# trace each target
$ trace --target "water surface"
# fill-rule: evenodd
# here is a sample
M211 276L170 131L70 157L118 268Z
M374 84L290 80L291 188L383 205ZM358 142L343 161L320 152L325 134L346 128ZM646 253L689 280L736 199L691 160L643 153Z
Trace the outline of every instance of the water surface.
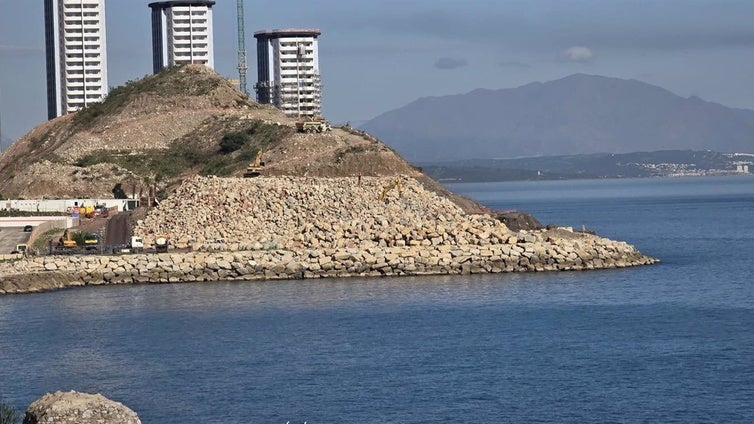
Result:
M80 288L36 295L0 297L0 397L20 410L49 390L97 391L136 410L144 423L215 423L454 422L750 422L754 414L754 304L752 244L754 237L754 178L697 178L453 185L453 189L472 195L494 208L529 210L542 221L591 228L606 236L627 240L646 253L662 260L658 265L630 269L566 273L166 285Z

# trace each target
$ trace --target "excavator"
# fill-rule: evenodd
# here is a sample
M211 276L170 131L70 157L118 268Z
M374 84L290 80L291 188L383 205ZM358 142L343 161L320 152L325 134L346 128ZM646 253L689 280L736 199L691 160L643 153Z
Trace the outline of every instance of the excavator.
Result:
M399 198L402 194L402 179L397 177L394 181L383 187L379 200L383 202L388 203L386 195L393 189L397 189Z
M58 241L58 245L59 247L70 248L76 248L77 244L75 240L73 239L71 231L70 232L67 228L63 234Z
M257 153L253 162L249 164L245 172L244 172L243 176L248 178L260 176L262 172L262 168L265 164L262 160L263 151L260 149Z

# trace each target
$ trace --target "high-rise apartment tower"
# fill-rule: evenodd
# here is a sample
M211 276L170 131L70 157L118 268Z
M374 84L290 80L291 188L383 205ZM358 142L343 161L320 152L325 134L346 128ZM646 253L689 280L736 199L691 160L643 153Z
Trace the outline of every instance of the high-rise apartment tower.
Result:
M48 118L51 119L83 108L93 103L102 101L108 94L105 16L105 0L44 0L45 20Z
M318 51L318 37L322 33L317 29L275 29L255 32L254 36L257 40L258 81L255 86L258 103L273 104L290 117L307 116L318 116L321 112L321 86Z
M203 64L210 68L214 68L213 37L213 22L212 7L216 1L198 0L187 0L185 1L166 1L150 3L152 18L153 70L156 74L165 67L181 64L196 63Z

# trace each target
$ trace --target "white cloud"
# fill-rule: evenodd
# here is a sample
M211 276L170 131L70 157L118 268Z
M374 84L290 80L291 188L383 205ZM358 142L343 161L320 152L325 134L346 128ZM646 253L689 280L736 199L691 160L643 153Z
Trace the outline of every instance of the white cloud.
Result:
M587 47L579 46L574 46L564 50L563 54L566 61L577 62L583 63L590 62L596 57L593 51Z

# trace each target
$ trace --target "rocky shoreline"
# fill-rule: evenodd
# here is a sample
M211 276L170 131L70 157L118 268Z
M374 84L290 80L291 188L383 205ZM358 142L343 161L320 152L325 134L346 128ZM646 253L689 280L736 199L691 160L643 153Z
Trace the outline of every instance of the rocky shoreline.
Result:
M396 179L376 178L308 179L300 178L221 179L197 177L189 180L137 225L136 230L149 244L157 234L170 234L172 248L180 248L188 251L153 254L36 257L0 264L0 294L30 293L67 287L88 285L328 278L362 276L366 277L517 272L570 271L631 267L659 262L626 243L564 229L513 232L490 215L468 215L447 199L425 189L415 180L403 178L399 189L386 190Z

